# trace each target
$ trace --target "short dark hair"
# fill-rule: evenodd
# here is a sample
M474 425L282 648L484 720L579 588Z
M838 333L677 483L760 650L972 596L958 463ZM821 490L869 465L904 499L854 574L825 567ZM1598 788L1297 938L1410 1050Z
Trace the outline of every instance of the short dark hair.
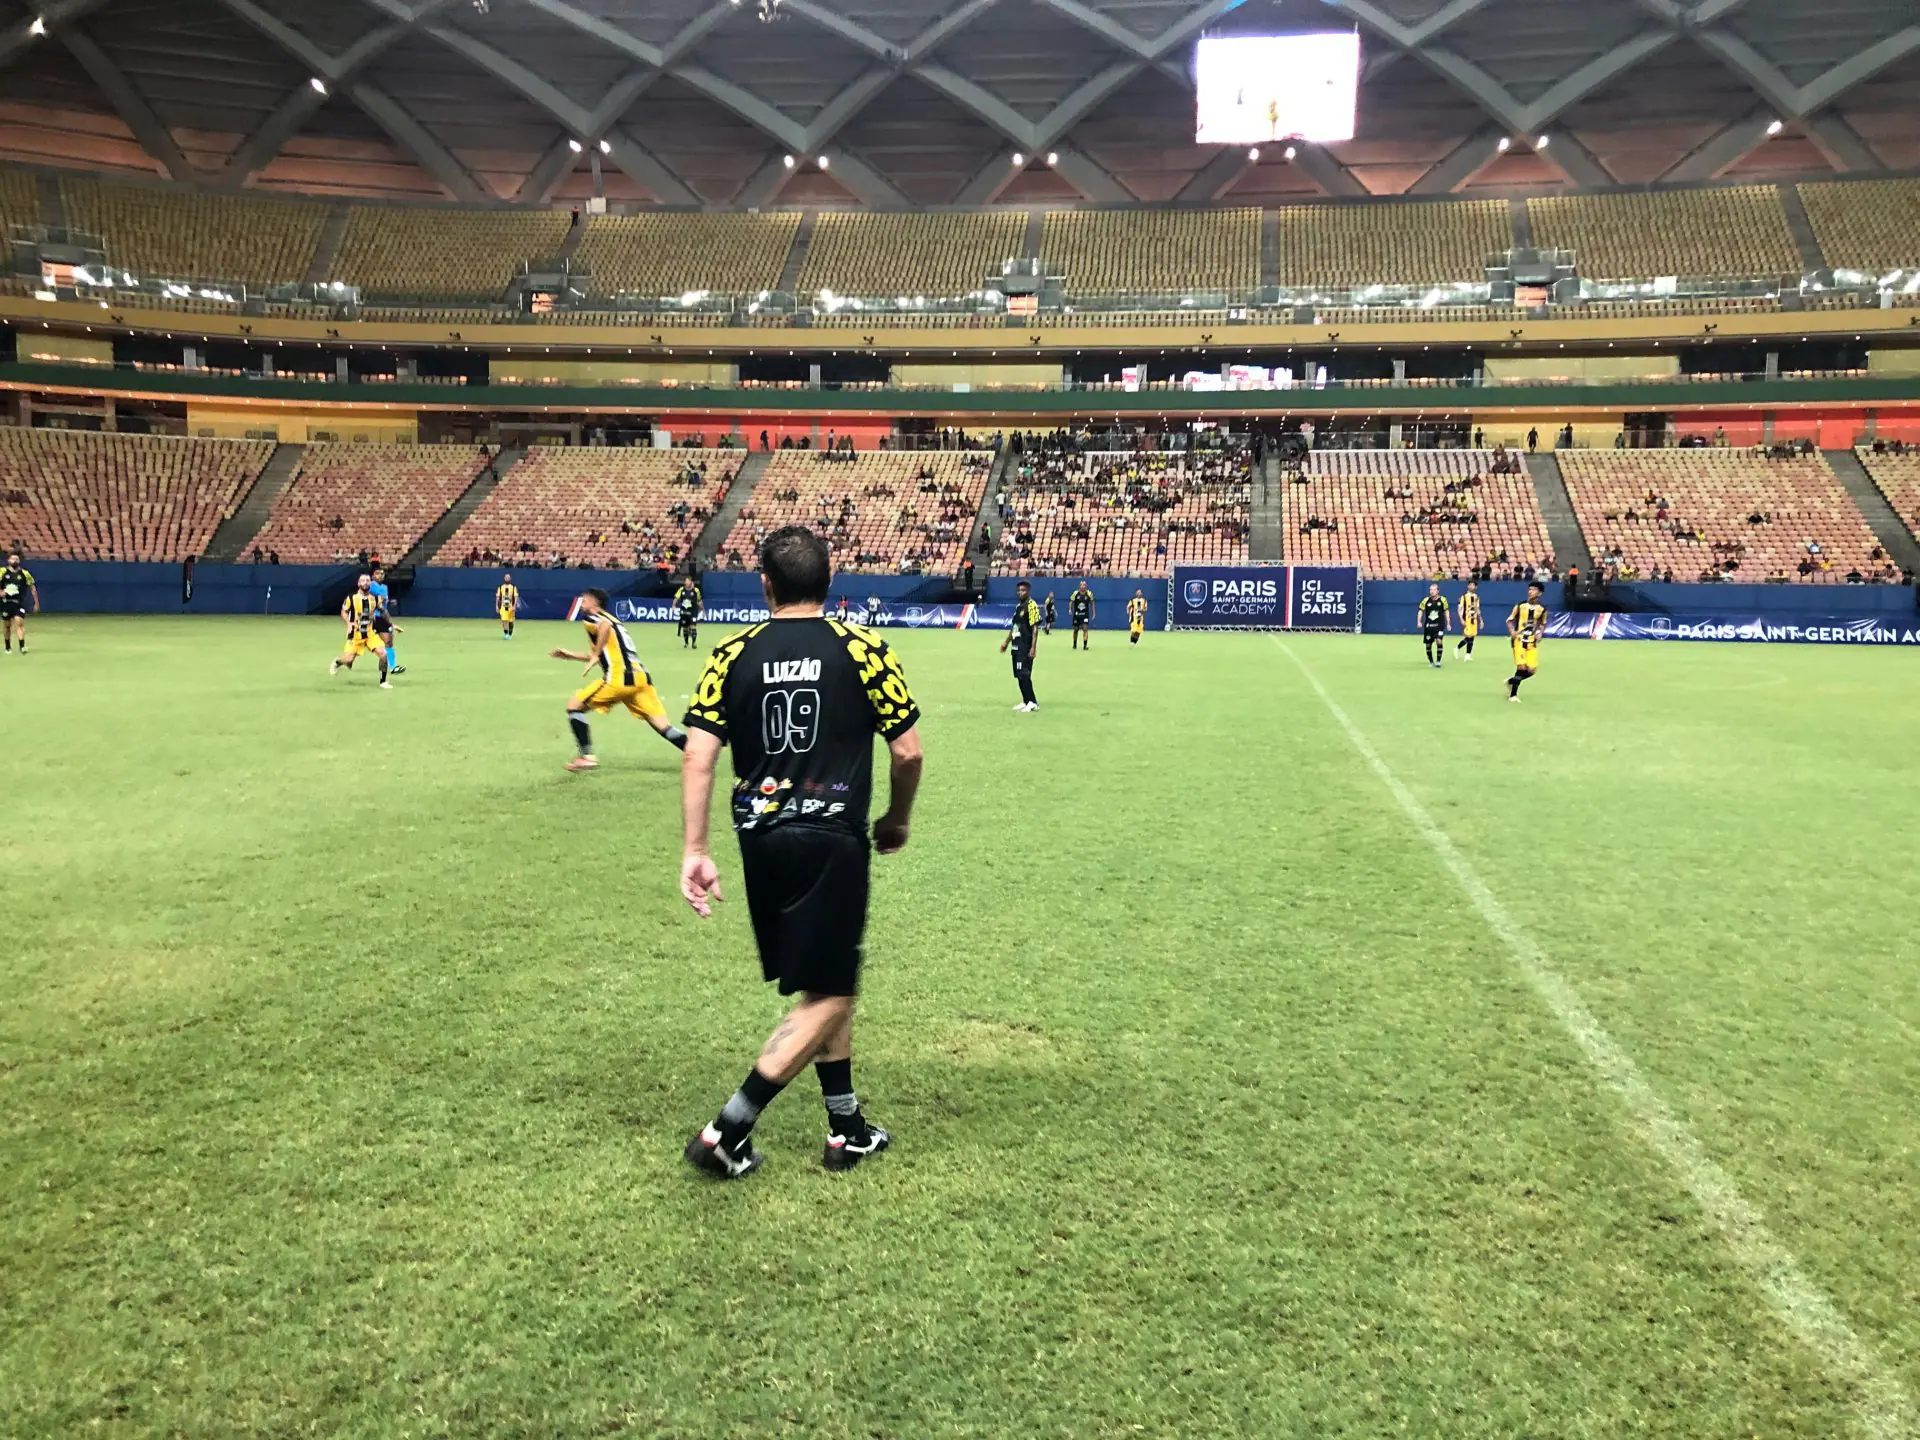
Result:
M604 590L596 587L590 587L584 593L585 597L592 599L600 609L611 609L610 595Z
M1531 591L1539 591L1544 593L1545 583L1535 578L1527 583L1527 588Z
M826 602L830 588L832 568L826 545L812 529L795 525L775 530L761 545L759 555L760 566L776 606Z
M1016 589L1022 589L1031 590L1030 582L1024 579L1017 582Z

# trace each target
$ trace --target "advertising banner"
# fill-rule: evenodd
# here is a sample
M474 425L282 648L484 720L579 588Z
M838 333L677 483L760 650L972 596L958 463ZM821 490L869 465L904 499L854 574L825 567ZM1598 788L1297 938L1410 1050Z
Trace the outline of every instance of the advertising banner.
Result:
M1013 606L1006 604L949 605L903 602L873 610L864 605L850 606L845 618L852 623L875 628L896 627L906 628L1005 629L1010 626ZM670 601L664 598L616 598L613 605L616 618L628 623L671 624L675 619ZM704 626L733 627L759 623L770 618L765 606L708 605L699 621ZM828 616L838 616L837 608L829 606Z
M1177 566L1171 582L1170 613L1173 628L1358 630L1361 612L1361 583L1356 567L1276 566L1215 567Z
M1908 620L1808 617L1793 622L1732 615L1596 614L1568 612L1549 617L1548 637L1606 640L1657 640L1870 645L1920 645L1920 615Z

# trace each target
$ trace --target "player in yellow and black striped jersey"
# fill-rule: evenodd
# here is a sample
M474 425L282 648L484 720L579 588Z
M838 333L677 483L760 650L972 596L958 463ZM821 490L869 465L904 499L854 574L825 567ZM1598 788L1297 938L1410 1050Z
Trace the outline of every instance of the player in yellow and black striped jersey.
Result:
M1138 644L1143 634L1148 608L1143 592L1137 589L1127 606L1130 644Z
M342 668L351 669L356 659L363 654L373 654L378 662L381 688L391 689L385 637L376 632L375 625L382 615L381 601L372 592L372 577L368 574L360 574L355 588L342 603L340 614L346 629L346 643L341 655L331 663L329 674L337 674Z
M1512 607L1507 622L1516 670L1507 683L1510 702L1518 703L1518 689L1523 682L1538 672L1540 646L1547 626L1547 609L1540 601L1545 589L1538 580L1528 583L1528 599Z
M504 573L495 596L495 606L502 629L504 638L512 638L521 597L510 573Z
M584 663L590 681L567 701L567 715L579 752L565 767L571 772L597 769L597 757L593 754L589 712L604 714L621 705L678 748L685 749L686 733L668 720L664 706L623 625L613 616L610 598L603 589L588 589L581 597L582 618L592 647L586 654L557 648L550 652L553 658Z
M1417 618L1423 641L1427 662L1431 668L1440 668L1444 661L1445 636L1451 625L1451 612L1449 603L1436 583L1430 585L1428 594L1421 599L1417 608Z
M1477 582L1469 581L1466 590L1461 598L1459 617L1462 637L1456 646L1456 659L1471 661L1474 644L1483 622L1482 603L1477 588Z

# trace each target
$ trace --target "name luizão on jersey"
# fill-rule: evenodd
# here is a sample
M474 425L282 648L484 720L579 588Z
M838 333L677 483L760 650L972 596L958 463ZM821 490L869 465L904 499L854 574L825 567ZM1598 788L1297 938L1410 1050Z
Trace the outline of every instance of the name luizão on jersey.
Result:
M819 658L801 658L763 663L763 684L779 684L799 681L814 682L821 680L822 664Z

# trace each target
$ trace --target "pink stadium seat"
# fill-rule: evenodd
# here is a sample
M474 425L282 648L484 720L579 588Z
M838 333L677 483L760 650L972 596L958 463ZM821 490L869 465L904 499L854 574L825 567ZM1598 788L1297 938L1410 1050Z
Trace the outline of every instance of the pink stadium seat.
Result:
M0 539L31 557L83 560L174 561L202 553L219 524L232 513L275 448L271 442L223 440L0 427Z
M512 469L441 549L434 563L459 565L477 550L508 565L551 564L556 553L567 565L582 562L600 568L630 568L677 562L686 556L744 457L739 450L663 450L635 447L535 447Z
M994 570L1008 574L1103 574L1164 578L1174 564L1245 564L1250 526L1252 459L1250 448L1239 446L1224 451L1034 451L1022 456L1008 495L1014 518L1000 532Z
M1874 453L1872 446L1862 446L1855 453L1908 532L1920 539L1920 451Z
M1551 542L1528 474L1493 474L1494 453L1474 450L1323 450L1312 453L1304 469L1288 474L1282 487L1283 547L1288 562L1356 566L1369 578L1392 579L1462 578L1484 564L1497 572L1549 559Z
M791 450L776 452L722 547L721 563L732 569L730 555L738 551L743 568L755 569L758 544L768 533L788 525L810 525L827 540L837 570L871 573L938 574L957 570L982 500L993 457L984 451L871 452Z
M274 503L267 522L253 544L277 552L285 563L318 564L352 558L362 551L397 562L468 487L486 462L472 447L362 444L317 444L307 448L291 481Z
M1726 580L1742 584L1779 580L1814 583L1843 582L1850 569L1886 564L1870 558L1878 542L1822 455L1774 461L1758 451L1706 448L1651 451L1565 451L1559 460L1577 516L1597 564L1625 578L1645 578L1671 570L1674 581Z

